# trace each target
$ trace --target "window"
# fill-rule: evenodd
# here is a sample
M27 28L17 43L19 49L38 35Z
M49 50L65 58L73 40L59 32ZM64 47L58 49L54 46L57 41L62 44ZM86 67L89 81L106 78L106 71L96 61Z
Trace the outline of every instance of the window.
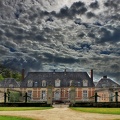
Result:
M60 91L58 90L57 89L54 93L54 99L56 100L60 100ZM64 91L63 90L63 92L64 92Z
M14 87L13 84L9 84L9 87L12 88Z
M83 100L87 100L87 90L83 90Z
M32 80L28 80L28 84L27 82L28 87L33 87L33 81Z
M60 80L58 79L56 80L55 81L55 87L59 87L60 85Z
M117 87L117 85L115 84L113 84L112 87Z
M46 87L46 81L44 79L42 82L42 87Z
M70 80L70 86L74 85L73 84L73 80Z
M32 91L30 90L28 90L28 98L27 98L29 102L32 98Z
M34 82L34 87L38 87L38 82L36 82L38 81Z
M83 86L88 86L88 80L83 80Z
M106 94L104 94L104 100L106 100Z
M102 97L102 101L104 97L103 93L101 99Z
M80 86L80 82L78 80L78 86Z
M106 86L106 84L102 84L102 87L105 88Z
M113 93L110 93L109 100L110 98L110 102L113 102Z
M41 95L41 99L45 100L46 98L46 91L44 90L42 90Z

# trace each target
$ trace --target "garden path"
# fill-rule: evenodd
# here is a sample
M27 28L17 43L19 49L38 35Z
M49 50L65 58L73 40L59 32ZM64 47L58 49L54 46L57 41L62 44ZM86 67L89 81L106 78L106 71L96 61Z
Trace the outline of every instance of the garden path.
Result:
M45 110L38 110L22 111L0 111L0 115L5 115L18 116L32 118L36 120L113 120L118 119L120 120L120 115L116 115L104 114L90 113L78 112L70 109L66 107L67 108L62 108L62 107L60 108L56 108Z

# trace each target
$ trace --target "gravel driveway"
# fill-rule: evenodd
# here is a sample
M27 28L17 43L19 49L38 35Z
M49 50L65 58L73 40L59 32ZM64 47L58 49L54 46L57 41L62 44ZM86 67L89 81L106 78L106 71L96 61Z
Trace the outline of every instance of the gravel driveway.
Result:
M111 120L118 119L120 120L120 115L116 115L104 114L88 113L74 111L68 108L52 108L54 109L44 110L40 110L24 111L0 111L0 115L4 115L19 116L33 118L36 120Z

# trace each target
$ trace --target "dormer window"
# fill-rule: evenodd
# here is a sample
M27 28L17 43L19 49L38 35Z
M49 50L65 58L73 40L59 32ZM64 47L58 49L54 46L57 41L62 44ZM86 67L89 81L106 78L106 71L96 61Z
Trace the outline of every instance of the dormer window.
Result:
M106 86L106 84L102 84L102 87L105 88Z
M88 80L83 80L83 86L88 86Z
M44 79L42 82L42 87L46 87L46 81Z
M55 81L55 87L59 87L60 85L60 80L58 79L56 80Z
M29 87L33 87L33 81L32 80L28 80L27 86Z
M78 86L80 86L80 81L78 81Z
M38 87L38 82L36 82L38 81L34 82L34 87Z
M9 84L9 87L12 88L14 87L13 84Z
M74 85L73 84L73 80L70 80L70 86Z

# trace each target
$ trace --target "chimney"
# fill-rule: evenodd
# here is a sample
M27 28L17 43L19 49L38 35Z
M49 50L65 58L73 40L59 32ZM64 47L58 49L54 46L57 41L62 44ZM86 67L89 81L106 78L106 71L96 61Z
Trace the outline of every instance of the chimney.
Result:
M91 69L91 79L93 82L93 69Z
M103 78L107 78L107 75L104 75Z
M22 69L22 82L24 79L25 70L23 69Z
M55 68L53 71L53 74L55 74Z
M64 71L64 72L66 76L66 71L67 73L66 69L66 67Z

